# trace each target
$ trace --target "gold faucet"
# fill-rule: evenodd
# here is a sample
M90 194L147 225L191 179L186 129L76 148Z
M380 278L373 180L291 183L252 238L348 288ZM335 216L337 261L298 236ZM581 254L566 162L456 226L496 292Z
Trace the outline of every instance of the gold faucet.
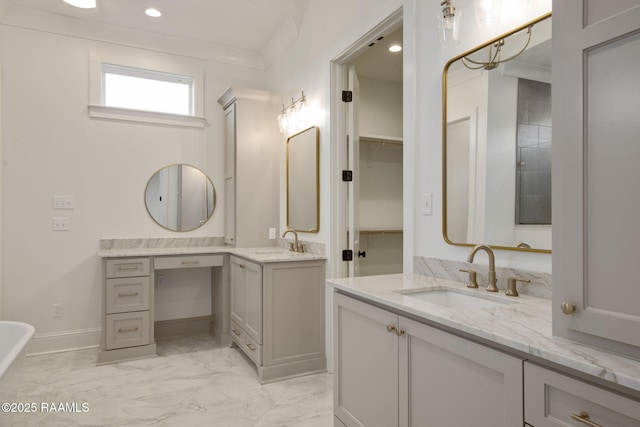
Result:
M295 242L294 243L290 243L290 251L300 252L304 252L304 246L299 244L297 232L291 229L288 229L283 233L282 238L284 238L289 232L293 233L295 238Z
M489 246L483 244L479 244L474 247L470 253L468 257L467 262L472 263L475 255L479 250L483 250L487 252L489 259L488 284L486 291L491 292L498 292L498 289L496 285L497 282L495 268L495 259L494 254L492 250Z

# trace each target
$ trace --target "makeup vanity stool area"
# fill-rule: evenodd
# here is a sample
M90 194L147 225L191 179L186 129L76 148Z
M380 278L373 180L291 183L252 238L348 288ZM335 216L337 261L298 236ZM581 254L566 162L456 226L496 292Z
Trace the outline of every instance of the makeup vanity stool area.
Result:
M103 277L102 337L98 354L98 364L156 356L156 348L154 336L154 274L155 270L211 267L212 305L211 335L222 345L230 344L241 349L257 367L258 379L264 383L284 378L326 370L324 300L325 258L311 254L294 254L284 250L244 249L221 247L209 249L214 253L197 253L185 254L183 249L174 255L165 250L145 252L141 251L125 256L123 252L102 253Z
M107 363L153 356L157 353L154 336L154 274L155 270L206 267L223 267L224 254L209 255L208 254L174 256L103 258L103 297L102 336L98 358L98 364ZM212 288L220 274L216 275L212 271Z

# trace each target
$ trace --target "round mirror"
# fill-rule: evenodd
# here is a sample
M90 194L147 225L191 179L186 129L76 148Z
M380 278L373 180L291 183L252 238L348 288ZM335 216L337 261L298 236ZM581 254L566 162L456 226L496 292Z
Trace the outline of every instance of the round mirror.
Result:
M153 175L147 184L145 192L145 202L147 210L156 223L165 228L174 231L191 231L204 225L214 212L216 201L214 186L208 176L200 170L187 164L176 164L162 168Z

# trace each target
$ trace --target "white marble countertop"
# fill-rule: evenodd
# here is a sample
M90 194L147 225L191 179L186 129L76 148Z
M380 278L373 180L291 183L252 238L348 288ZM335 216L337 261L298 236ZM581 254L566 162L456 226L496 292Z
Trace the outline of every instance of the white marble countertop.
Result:
M239 248L227 246L185 246L181 247L149 247L127 248L102 249L97 253L100 258L133 257L168 256L214 254L231 254L236 255L261 263L301 261L321 260L325 260L326 256L310 253L302 253L292 252L279 247Z
M327 280L327 283L341 291L441 325L445 326L486 341L499 344L522 353L530 355L537 360L551 362L632 390L640 393L640 362L561 338L552 336L551 311L551 300L522 295L516 298L506 297L503 293L495 294L486 292L483 288L469 290L464 283L415 274L395 274L397 275L374 276ZM396 292L424 288L453 288L463 293L472 293L478 296L505 302L496 307L484 308L462 311L427 302Z

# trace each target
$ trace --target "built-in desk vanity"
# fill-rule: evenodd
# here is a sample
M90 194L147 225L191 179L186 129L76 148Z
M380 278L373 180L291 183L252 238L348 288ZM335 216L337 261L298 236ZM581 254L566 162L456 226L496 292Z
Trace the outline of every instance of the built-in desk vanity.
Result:
M98 357L99 364L156 356L154 332L154 285L156 272L164 269L210 268L212 302L210 332L219 344L231 344L241 349L255 363L260 381L265 382L297 375L326 370L324 319L324 291L325 257L311 253L298 253L275 247L261 248L235 248L224 246L185 245L177 239L158 239L154 240L129 240L123 245L111 240L103 240L99 254L102 259L103 282L102 335Z
M511 426L640 426L640 362L553 336L551 330L551 300L524 295L513 297L487 292L482 288L473 290L458 282L415 274L390 275L327 280L334 288L333 320L334 400L335 425L368 427L470 425L482 427ZM427 301L416 297L415 291L422 291L423 296L434 291L468 295L471 302L465 303L465 297Z

